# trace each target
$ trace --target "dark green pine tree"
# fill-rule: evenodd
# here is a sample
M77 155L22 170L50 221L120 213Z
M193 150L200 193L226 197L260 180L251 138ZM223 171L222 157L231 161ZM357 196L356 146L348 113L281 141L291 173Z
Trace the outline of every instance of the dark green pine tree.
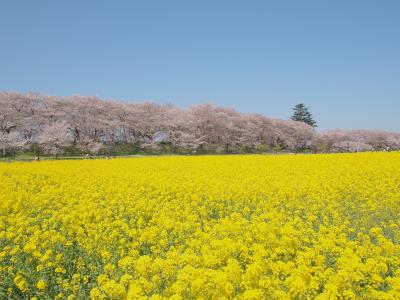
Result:
M313 128L317 127L315 120L314 120L312 115L309 111L308 107L306 106L302 103L298 104L293 108L293 110L294 112L292 117L291 118L292 120L297 121L303 122L313 127Z

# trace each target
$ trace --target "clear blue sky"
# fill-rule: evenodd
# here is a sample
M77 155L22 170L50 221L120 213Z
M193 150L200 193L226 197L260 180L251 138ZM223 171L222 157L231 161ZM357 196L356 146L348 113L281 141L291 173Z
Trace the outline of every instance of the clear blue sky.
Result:
M400 0L390 0L280 1L163 1L40 1L2 0L0 6L0 90L25 92L34 91L49 95L95 95L100 97L127 100L166 102L182 107L201 102L210 102L218 105L231 106L242 112L255 112L278 118L290 118L292 106L301 101L310 107L321 130L343 128L361 128L400 131Z

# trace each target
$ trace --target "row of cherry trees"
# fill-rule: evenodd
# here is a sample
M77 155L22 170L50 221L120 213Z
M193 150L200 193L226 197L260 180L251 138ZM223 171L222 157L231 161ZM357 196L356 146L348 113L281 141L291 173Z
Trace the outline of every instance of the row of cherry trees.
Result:
M152 103L127 103L103 100L93 97L74 96L70 97L53 97L36 94L0 93L0 149L5 153L35 149L40 152L55 154L75 150L90 153L109 152L121 146L127 146L138 150L155 152L168 151L183 153L220 152L226 153L275 151L282 150L296 151L302 149L333 151L357 151L383 149L396 149L400 147L400 135L383 132L359 131L346 132L340 131L317 134L312 127L300 122L273 119L257 114L242 114L230 108L218 107L208 104L196 105L184 110L172 106Z
M363 130L338 130L334 131L328 131L317 134L314 144L320 151L337 152L347 152L370 151L391 151L400 149L400 133L396 133L383 131Z

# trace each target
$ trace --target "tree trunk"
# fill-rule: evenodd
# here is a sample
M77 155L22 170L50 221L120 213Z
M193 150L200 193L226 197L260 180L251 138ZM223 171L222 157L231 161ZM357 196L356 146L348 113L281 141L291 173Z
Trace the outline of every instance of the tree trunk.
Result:
M6 153L5 152L5 148L2 148L2 154L4 157Z
M229 152L229 144L225 144L225 153L228 154Z

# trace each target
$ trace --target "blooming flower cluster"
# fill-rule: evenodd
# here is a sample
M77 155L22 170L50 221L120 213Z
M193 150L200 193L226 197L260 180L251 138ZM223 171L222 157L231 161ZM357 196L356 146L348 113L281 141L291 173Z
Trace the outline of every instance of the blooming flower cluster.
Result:
M400 299L400 153L365 153L354 154L265 156L261 155L236 156L168 157L82 161L58 161L0 164L0 299L297 299Z

